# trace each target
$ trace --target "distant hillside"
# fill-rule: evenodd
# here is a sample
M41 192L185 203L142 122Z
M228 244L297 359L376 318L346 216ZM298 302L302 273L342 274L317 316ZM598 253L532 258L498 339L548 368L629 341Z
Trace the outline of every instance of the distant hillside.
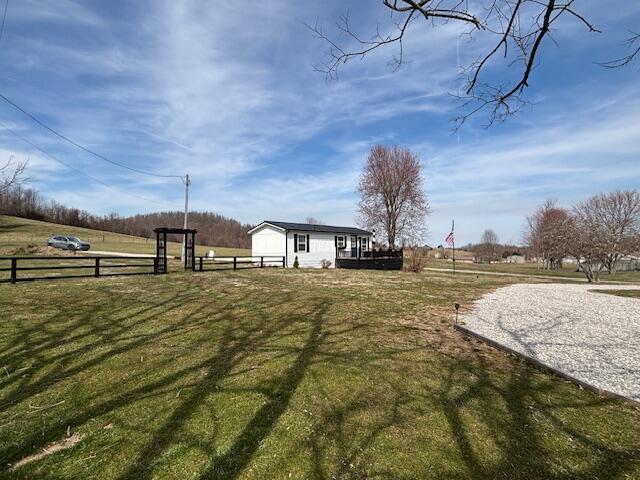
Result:
M247 232L252 226L243 224L233 219L211 212L191 212L188 217L189 221L189 228L194 228L198 230L197 237L197 243L207 245L214 245L239 248L251 248L251 240ZM122 218L122 226L120 232L136 236L153 237L153 229L159 226L175 227L182 228L184 220L184 212L160 212L149 214L143 214Z
M0 214L66 225L150 238L154 236L153 229L157 227L183 227L183 212L162 212L124 217L114 214L102 216L93 214L84 210L69 207L43 197L32 189L17 187L6 193L0 195ZM195 241L201 245L214 245L222 247L250 248L251 242L247 232L251 226L212 212L194 212L189 214L189 227L199 230Z
M62 254L59 250L51 251L46 249L47 239L54 235L66 235L77 236L91 244L91 251L99 251L155 254L155 239L151 239L75 226L64 225L19 217L0 215L0 255L35 255ZM232 255L251 255L251 250L214 245L198 245L196 249L196 255L205 255L208 251L213 249L217 255L223 256ZM181 255L181 243L173 242L168 242L168 255Z

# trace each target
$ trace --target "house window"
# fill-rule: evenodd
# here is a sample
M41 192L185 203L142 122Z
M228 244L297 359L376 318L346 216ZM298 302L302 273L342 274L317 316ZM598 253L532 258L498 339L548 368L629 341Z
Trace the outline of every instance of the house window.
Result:
M298 235L297 238L297 251L300 252L306 252L307 250L307 236L305 235Z
M337 236L337 248L342 249L346 248L346 237L344 236Z
M362 251L367 251L368 249L368 238L361 238L361 247Z

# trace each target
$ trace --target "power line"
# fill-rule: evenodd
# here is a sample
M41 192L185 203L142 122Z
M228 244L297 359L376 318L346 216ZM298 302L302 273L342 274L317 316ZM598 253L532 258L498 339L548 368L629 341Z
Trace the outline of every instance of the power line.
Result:
M0 26L0 41L1 41L4 30L7 12L9 0L5 0L5 4L3 16L1 25Z
M4 123L0 121L0 125L6 130L16 137L40 152L49 158L71 170L72 170L88 178L93 181L110 189L115 190L126 195L163 206L170 206L175 209L175 205L147 198L130 192L115 186L107 184L107 183L94 177L75 167L59 159L24 137L13 130Z
M87 148L55 130L18 105L1 93L0 94L0 98L21 112L35 122L56 136L93 156L114 165L139 174L162 178L178 178L182 179L184 177L177 175L164 175L137 169L110 159Z

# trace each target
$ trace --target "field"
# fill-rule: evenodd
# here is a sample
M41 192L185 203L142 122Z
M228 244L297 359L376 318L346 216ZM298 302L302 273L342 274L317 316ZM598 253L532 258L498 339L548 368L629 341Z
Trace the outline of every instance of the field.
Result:
M481 293L516 280L504 277L424 273L264 269L207 273L180 272L162 276L47 282L0 286L0 405L0 478L194 479L339 478L410 479L529 479L640 478L640 410L625 403L602 398L457 333L451 326L453 302L460 302L465 310ZM30 461L12 471L10 466L26 457ZM29 458L49 445L48 454Z
M0 215L0 255L14 255L17 248L33 245L46 247L47 239L54 235L73 235L90 242L92 250L128 253L142 253L155 254L155 239L148 239L83 228L67 226L20 218ZM250 255L250 250L224 247L214 247L196 245L196 255L205 255L209 250L214 249L217 255ZM168 246L168 255L181 255L181 244L172 242Z
M546 276L562 278L575 278L586 279L585 275L577 270L576 265L565 265L562 270L546 270L541 268L535 263L516 264L500 263L492 264L464 263L457 262L456 267L459 271L468 270L537 276ZM633 272L617 272L613 274L602 272L600 276L600 281L627 282L640 282L640 271ZM452 269L452 262L445 260L437 260L433 259L428 262L427 267L431 268Z

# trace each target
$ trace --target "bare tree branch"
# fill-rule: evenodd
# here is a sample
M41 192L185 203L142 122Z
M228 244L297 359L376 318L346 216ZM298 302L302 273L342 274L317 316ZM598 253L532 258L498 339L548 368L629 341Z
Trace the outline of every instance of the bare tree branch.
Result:
M350 25L348 14L342 17L337 26L339 32L357 45L351 50L342 46L323 31L322 25L316 22L315 26L308 26L315 36L327 42L329 46L329 60L315 69L325 74L328 79L337 79L339 67L356 58L363 58L373 51L385 47L396 45L398 50L391 63L394 71L404 64L404 42L409 26L419 19L427 20L434 26L454 22L470 27L467 35L475 31L497 36L496 42L486 53L462 70L462 75L466 83L463 94L455 94L462 102L463 113L455 119L457 126L462 125L469 117L488 109L488 127L495 121L502 121L520 111L527 103L522 96L529 83L540 55L541 47L546 39L555 42L551 34L553 25L561 18L572 18L584 25L591 32L601 32L588 19L574 8L575 0L570 0L560 3L556 0L486 0L484 11L476 4L470 7L466 0L382 0L383 5L397 18L391 33L382 35L377 26L376 33L369 41L354 33ZM504 80L500 82L482 80L485 70L501 50L503 54ZM640 47L629 56L617 61L627 63L640 51Z
M627 55L617 59L601 63L600 65L610 69L616 69L621 68L629 64L638 56L640 57L640 33L632 32L632 36L625 41L625 43L630 51L631 52Z
M15 161L15 156L11 155L6 163L0 166L0 193L4 193L13 187L27 182L30 179L24 175L28 165L28 161Z

